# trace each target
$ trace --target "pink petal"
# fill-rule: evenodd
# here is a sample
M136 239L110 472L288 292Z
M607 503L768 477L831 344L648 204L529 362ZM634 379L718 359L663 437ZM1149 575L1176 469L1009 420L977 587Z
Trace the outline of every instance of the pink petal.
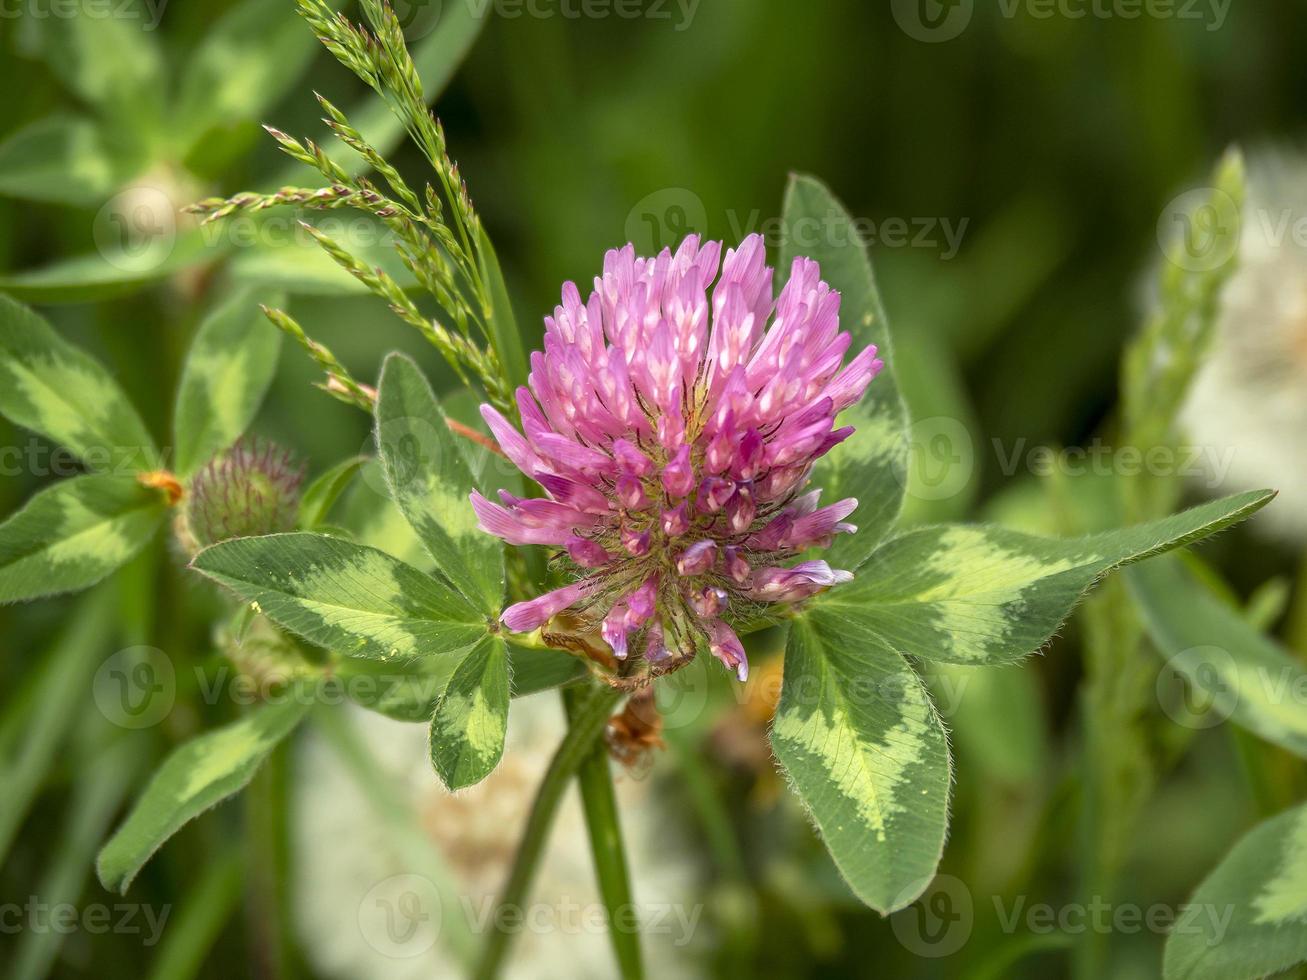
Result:
M510 606L501 616L501 622L510 630L516 632L530 632L544 625L555 615L578 601L583 597L585 589L584 583L574 583L565 587L548 592L532 600Z

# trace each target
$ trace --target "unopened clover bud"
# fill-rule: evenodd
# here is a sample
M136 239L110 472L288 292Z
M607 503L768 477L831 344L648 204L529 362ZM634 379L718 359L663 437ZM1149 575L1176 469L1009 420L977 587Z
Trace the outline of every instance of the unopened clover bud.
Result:
M185 516L186 530L200 548L231 538L291 531L295 526L303 467L290 452L268 441L243 439L230 449L209 461L193 478L186 497Z
M232 619L216 626L214 636L217 647L235 667L241 676L253 682L259 692L267 693L298 678L314 675L320 671L320 666L306 659L304 647L251 607L243 607Z

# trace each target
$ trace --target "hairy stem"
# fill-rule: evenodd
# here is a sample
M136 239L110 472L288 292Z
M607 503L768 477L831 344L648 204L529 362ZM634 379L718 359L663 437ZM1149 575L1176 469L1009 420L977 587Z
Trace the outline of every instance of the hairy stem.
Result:
M607 749L601 740L596 740L581 764L577 775L600 892L608 913L609 933L622 980L642 980L644 973L642 963L639 932L632 902L630 880ZM563 688L562 695L569 721L575 718L588 694L584 688Z

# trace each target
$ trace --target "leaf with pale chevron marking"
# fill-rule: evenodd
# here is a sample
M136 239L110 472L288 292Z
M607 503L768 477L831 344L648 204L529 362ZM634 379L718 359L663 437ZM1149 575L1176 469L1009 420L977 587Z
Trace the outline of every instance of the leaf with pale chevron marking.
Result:
M885 914L912 903L930 883L941 855L946 832L950 773L949 753L944 731L919 676L896 651L867 634L851 633L844 615L815 609L792 624L786 655L782 691L771 735L773 750L817 825L836 864L856 894L871 907Z
M1163 973L1165 980L1256 980L1307 962L1307 806L1300 806L1261 823L1238 842L1216 869L1199 885L1170 934L1165 947Z
M311 688L292 688L280 696L281 700L261 706L233 724L203 734L175 749L162 764L121 826L103 847L96 862L98 878L105 889L124 894L140 870L155 852L187 822L244 788L272 749L293 731L313 703Z
M1151 638L1172 669L1211 699L1210 709L1218 717L1229 718L1263 738L1303 757L1307 757L1307 674L1302 662L1252 627L1240 614L1203 587L1177 560L1167 558L1129 569L1125 576Z
M375 458L370 458L360 467L360 478L353 482L347 493L343 494L335 520L358 543L381 550L424 572L431 572L434 568L434 562L415 531L389 495L381 465Z
M852 336L850 358L873 343L885 365L860 402L843 411L836 424L855 426L856 432L816 464L811 486L820 487L827 504L853 496L860 503L850 520L860 528L855 535L840 535L823 556L834 566L851 569L861 564L890 529L899 515L906 490L909 452L907 411L896 386L889 328L867 252L847 211L824 184L810 176L794 175L787 188L782 218L786 232L781 259L782 270L787 276L796 255L810 258L820 265L822 279L841 294L840 323Z
M174 472L187 478L212 457L228 448L243 434L255 416L275 371L282 335L259 311L260 298L266 306L280 306L279 294L260 294L245 289L208 315L200 325L187 356L179 386L174 419Z
M162 522L167 508L161 493L141 486L134 476L88 475L59 482L35 495L21 510L0 525L0 602L24 600L89 587L125 563L142 548Z
M203 550L191 566L260 608L273 621L313 643L346 655L391 660L453 655L474 645L487 631L487 618L472 608L464 597L440 582L385 553L325 535L300 532L229 540Z
M1006 663L1023 658L1046 643L1089 588L1102 576L1121 566L1195 542L1247 518L1275 496L1262 490L1210 502L1161 520L1078 539L1049 539L993 527L955 525L910 531L883 544L850 582L814 599L814 607L842 614L852 639L879 638L904 655L965 665Z
M417 364L402 354L390 354L383 365L376 411L376 442L391 495L422 540L441 573L485 614L497 617L504 604L504 566L502 545L496 538L479 530L469 498L475 484L470 465L447 425L446 417Z
M510 694L510 688L506 644L498 635L488 636L470 650L456 668L437 704L431 723L429 741L432 764L449 790L459 790L479 783L495 769L503 755Z
M39 433L75 452L91 470L108 470L125 461L140 469L153 465L158 454L142 421L118 384L98 361L61 339L43 318L31 310L0 293L0 413L15 423Z

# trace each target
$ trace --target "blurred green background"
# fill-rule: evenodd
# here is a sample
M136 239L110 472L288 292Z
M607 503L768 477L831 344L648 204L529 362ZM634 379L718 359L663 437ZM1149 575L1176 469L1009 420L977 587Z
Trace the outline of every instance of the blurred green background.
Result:
M536 17L514 3L494 14L435 107L505 268L520 323L534 342L566 278L588 285L608 247L666 245L687 229L732 241L775 218L791 170L821 175L855 214L887 232L897 218L913 232L906 243L875 241L872 251L899 349L896 366L915 415L959 418L974 437L976 472L956 496L923 505L920 518L982 517L1022 477L1005 475L991 444L1072 445L1089 440L1113 412L1121 347L1139 322L1146 275L1161 260L1157 225L1170 199L1203 178L1227 145L1295 142L1307 93L1299 40L1307 30L1307 6L1297 2L1192 7L1193 17L1038 16L978 2L958 37L921 41L899 23L909 6L812 0L703 0L692 9L648 0L640 17L564 16L558 2L539 0ZM1054 977L1066 972L1065 938L1003 932L995 902L1066 902L1075 864L1075 805L1062 757L1074 750L1078 634L1074 626L1041 661L975 699L981 720L956 736L959 778L945 871L967 882L974 901L974 930L959 952L933 960L849 897L791 800L778 801L770 764L712 754L702 774L730 814L743 864L727 886L706 887L723 941L707 951L718 976L746 967L780 977ZM106 360L160 438L165 435L180 361L203 309L233 287L219 265L105 295L31 297L65 335ZM1142 905L1179 902L1249 824L1259 805L1239 781L1241 746L1220 729L1197 735L1202 749L1168 775L1134 838L1120 891ZM48 767L24 776L40 788L0 871L0 893L10 902L57 887L77 901L107 901L84 863L118 810L110 795L97 815L78 778L98 739L77 729L52 732ZM56 113L109 113L52 66L44 40L49 8L39 0L5 3L0 21L0 140ZM213 598L183 575L177 555L163 547L132 564L114 601L120 640L209 655ZM314 473L367 445L368 419L308 388L317 373L289 344L256 430L300 451ZM373 298L331 293L295 296L290 310L365 380L373 379L385 351L407 349L446 385L452 380L437 356ZM92 251L103 196L77 205L0 196L0 279ZM71 599L0 609L7 766L21 769L35 661L75 608ZM39 956L18 950L25 934L0 930L0 963L22 964L21 976L146 976L157 955L132 936L76 933L47 940ZM187 158L194 196L272 189L280 157L253 119L234 118ZM177 903L196 885L195 865L240 813L231 805L181 834L134 888L134 901ZM303 952L260 956L262 929L234 912L213 926L213 947L198 976L312 974ZM230 5L216 0L167 3L150 38L166 67L160 99L172 100L192 52ZM320 50L300 78L258 116L290 133L317 131L312 89L350 106L366 92ZM1293 550L1238 531L1206 551L1243 590L1297 568ZM1161 936L1114 935L1114 978L1156 976ZM179 710L147 748L150 757L216 719ZM0 513L9 513L47 480L29 471L0 480ZM118 119L107 128L129 160L153 137ZM418 44L439 21L421 4L400 10ZM404 173L423 179L422 159L408 146L392 157ZM671 771L671 809L698 812ZM72 678L65 703L72 714L90 710ZM0 421L0 445L27 445L29 438ZM117 42L107 32L92 48L110 60ZM296 21L292 2L277 0L287 26ZM276 57L251 37L246 55ZM738 721L760 743L763 724ZM719 693L727 726L733 701ZM961 233L955 255L944 230Z

